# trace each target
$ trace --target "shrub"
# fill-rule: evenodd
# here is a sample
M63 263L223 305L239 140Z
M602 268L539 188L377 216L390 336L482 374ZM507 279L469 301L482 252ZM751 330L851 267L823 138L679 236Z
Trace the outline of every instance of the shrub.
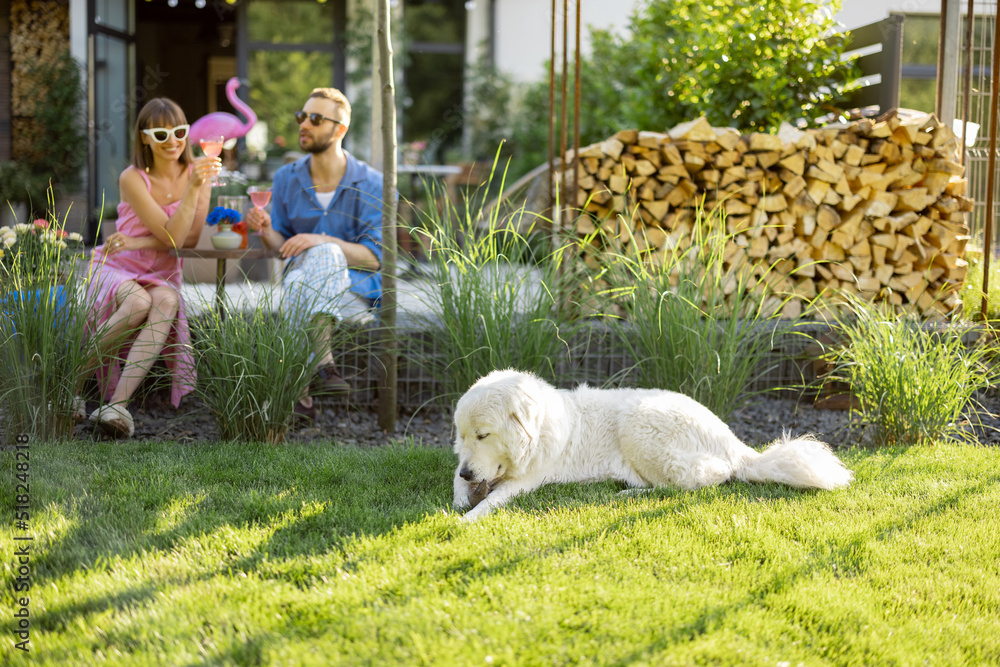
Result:
M785 337L794 333L796 321L781 319L782 307L788 298L775 294L767 284L774 267L748 265L738 271L724 269L724 252L733 235L726 231L724 216L697 211L691 238L681 240L673 250L664 252L660 262L629 254L607 253L607 268L595 278L608 285L601 294L615 304L621 314L608 320L636 364L633 369L641 386L673 390L697 399L723 420L753 397L752 382L771 369L766 364Z
M195 350L198 376L196 391L204 400L217 425L222 440L251 441L277 443L283 441L294 416L295 403L305 394L316 371L319 358L314 355L310 335L312 326L290 313L275 312L275 294L266 290L253 309L240 309L227 295L220 312L214 303L205 305L202 315L191 319L192 339ZM355 336L349 328L337 327L331 341L333 349L345 348Z
M852 297L848 302L849 315L839 316L838 327L843 346L828 353L828 358L835 366L830 379L847 381L860 406L861 424L873 430L873 442L880 445L928 443L946 438L973 439L973 434L962 427L963 413L975 400L975 392L994 385L997 373L988 363L990 348L982 343L967 344L968 330L957 327L940 328L895 311L885 305L875 305Z
M4 288L0 295L0 402L4 407L3 413L6 439L11 442L17 434L27 434L44 439L68 437L73 426L74 397L89 356L87 323L88 303L85 297L88 276L79 268L80 248L64 231L65 220L60 223L53 213L49 220L37 220L32 226L22 223L13 230L6 228L1 236L3 248L0 252L0 275Z
M0 165L0 191L8 201L28 203L29 213L45 211L46 190L50 188L56 193L75 191L80 185L80 169L86 156L85 122L82 116L83 89L81 67L66 50L51 59L37 63L23 75L33 83L32 98L23 102L21 126L15 134L18 138L13 154L14 161Z
M556 366L560 357L568 358L578 323L561 321L558 315L562 250L551 251L538 246L540 219L521 208L502 212L502 205L486 210L476 192L464 194L462 208L450 202L439 208L422 211L422 225L411 230L415 237L426 238L430 292L427 305L430 314L417 317L420 325L429 338L430 352L413 340L405 354L443 385L443 400L455 399L480 377L495 369L512 368L534 372L551 381L556 381ZM489 181L480 187L489 190Z
M735 127L743 131L774 132L783 121L817 117L827 112L822 105L836 98L851 77L851 65L841 61L843 42L829 39L836 32L833 14L840 6L812 0L768 0L751 3L729 0L707 3L694 0L653 0L634 13L626 37L604 30L593 31L594 44L585 79L595 101L606 100L596 108L587 107L604 126L606 136L623 127L662 130L703 115L714 125Z
M841 3L828 4L814 0L767 0L758 3L729 0L707 3L694 0L651 0L637 7L625 32L591 29L591 54L581 61L581 143L597 142L624 128L665 131L680 123L704 116L715 126L731 126L746 132L776 132L782 121L811 120L825 114L842 98L848 83L858 77L851 61L842 61L843 41L831 38L837 27L832 17ZM515 177L546 161L549 87L548 76L524 89L516 106L495 93L485 99L507 106L494 124L511 127L510 141L505 150L515 158ZM501 79L491 82L501 92L506 90Z

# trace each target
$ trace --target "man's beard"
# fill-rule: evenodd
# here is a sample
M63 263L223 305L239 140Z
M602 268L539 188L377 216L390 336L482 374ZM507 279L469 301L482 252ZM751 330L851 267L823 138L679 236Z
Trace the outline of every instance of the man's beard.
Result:
M312 143L305 147L302 146L302 142L300 142L300 148L308 153L317 154L325 152L333 143L333 135L332 134L324 141L318 140L314 135L312 138Z

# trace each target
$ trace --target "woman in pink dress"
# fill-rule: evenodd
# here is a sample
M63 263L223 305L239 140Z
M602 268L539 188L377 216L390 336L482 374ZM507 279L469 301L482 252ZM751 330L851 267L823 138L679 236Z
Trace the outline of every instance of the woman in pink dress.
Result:
M195 373L187 321L179 292L182 262L171 254L171 248L195 246L205 223L211 192L210 181L221 165L218 158L194 158L188 140L188 125L181 107L167 98L153 98L139 111L134 137L132 164L121 173L119 181L121 198L115 231L92 254L90 297L94 304L94 329L99 333L94 352L102 362L113 360L97 371L105 403L88 417L104 432L114 437L131 436L135 428L127 404L158 357L162 355L172 376L171 402L177 407L182 397L193 389Z

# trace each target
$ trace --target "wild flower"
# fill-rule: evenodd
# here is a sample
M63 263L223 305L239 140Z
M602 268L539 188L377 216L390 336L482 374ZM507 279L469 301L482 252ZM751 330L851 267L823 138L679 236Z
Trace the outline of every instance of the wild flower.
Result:
M83 239L79 233L69 233L43 219L35 219L32 224L22 223L0 229L0 273L5 279L16 275L22 280L30 284L39 284L58 280L68 274L84 254Z

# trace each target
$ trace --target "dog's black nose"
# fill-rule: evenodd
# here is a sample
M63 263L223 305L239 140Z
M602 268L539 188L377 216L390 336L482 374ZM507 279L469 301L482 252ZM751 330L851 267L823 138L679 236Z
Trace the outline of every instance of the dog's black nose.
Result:
M463 479L467 481L472 481L473 477L474 477L473 473L469 467L463 466L459 472L459 476Z

